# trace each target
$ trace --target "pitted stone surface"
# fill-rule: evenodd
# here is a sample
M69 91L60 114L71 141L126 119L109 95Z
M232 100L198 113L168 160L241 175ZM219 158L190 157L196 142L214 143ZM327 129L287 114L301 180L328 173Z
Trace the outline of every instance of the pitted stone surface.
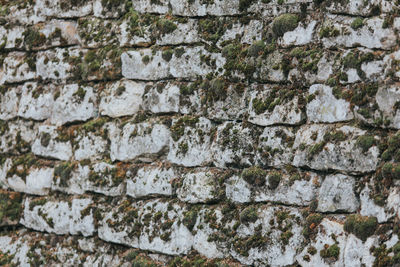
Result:
M323 1L319 0L47 0L27 1L0 1L0 227L0 266L273 266L396 266L400 264L400 245L398 226L400 218L400 48L400 7L398 1L378 0Z

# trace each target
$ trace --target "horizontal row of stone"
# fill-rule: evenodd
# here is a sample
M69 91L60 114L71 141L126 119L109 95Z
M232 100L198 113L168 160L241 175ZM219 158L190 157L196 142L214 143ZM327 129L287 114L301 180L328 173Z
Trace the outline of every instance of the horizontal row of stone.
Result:
M1 7L1 17L6 20L15 23L28 24L41 22L49 18L73 18L91 15L102 18L117 18L123 15L131 8L141 13L147 13L170 14L181 16L195 17L204 16L226 16L239 15L248 13L256 13L265 16L271 16L279 14L293 12L298 13L306 11L314 11L321 5L316 2L309 0L296 1L292 0L281 2L277 0L269 1L245 1L237 0L221 1L223 0L210 1L192 0L194 1L162 0L158 1L146 0L135 1L127 0L92 0L86 1L56 0L51 2L44 0L37 0L33 4L25 1L15 1L9 2ZM333 13L366 16L371 16L390 12L396 8L396 4L391 1L381 0L368 1L357 0L353 1L338 1L322 3L322 7L328 11Z
M327 83L341 86L363 82L382 82L390 78L398 82L400 74L397 63L400 59L399 51L388 54L366 50L354 49L345 52L324 50L316 48L309 50L305 47L297 47L291 50L280 50L268 51L265 43L258 43L248 46L237 43L232 43L224 47L221 53L209 52L202 46L188 46L148 48L127 51L118 47L110 46L94 50L83 49L78 47L60 48L36 52L10 52L4 57L2 66L0 70L0 85L18 83L33 80L80 80L84 81L113 80L123 78L154 81L174 78L194 81L200 77L220 77L233 81L251 81L281 83L289 83L304 86L309 86L315 83Z
M236 171L229 171L213 168L182 169L178 167L153 165L129 164L119 164L113 165L105 162L87 163L61 162L54 165L54 163L36 159L31 155L5 160L0 169L0 181L3 188L34 195L48 195L50 190L64 192L70 194L84 194L89 191L110 196L120 196L127 195L134 198L145 198L157 196L177 197L181 202L196 203L211 203L218 202L226 198L231 201L240 203L261 202L276 202L288 205L307 206L319 199L317 211L324 212L335 212L339 211L354 212L361 206L355 194L356 177L339 174L323 176L312 172L305 172L294 169L289 172L280 170L265 171L259 168L252 168L244 170L242 174ZM369 193L363 201L369 200Z
M387 250L399 243L399 237L388 227L380 226L373 217L363 217L359 215L339 216L325 216L303 209L262 204L246 206L227 204L211 206L199 205L186 205L176 200L157 199L133 202L128 199L112 199L81 197L66 198L55 197L37 198L27 197L24 201L20 223L30 229L60 235L82 235L86 237L96 236L105 241L169 255L184 255L194 250L208 258L223 258L232 257L243 264L259 266L267 264L274 266L292 264L296 261L301 264L312 263L319 266L328 266L332 259L340 266L356 266L362 263L371 266L377 257L372 256L374 250L385 243ZM365 225L362 231L351 228L354 221ZM13 254L18 246L14 245L4 249L3 253L7 252ZM329 246L334 246L337 251L332 255L325 253ZM5 244L11 244L10 238L2 237ZM85 246L87 242L81 240L80 245Z
M28 28L21 26L0 26L1 47L8 50L19 49L31 50L46 49L53 47L79 45L84 48L97 48L112 45L123 47L161 45L196 44L202 42L216 45L219 49L228 41L236 40L246 44L251 44L256 41L267 40L271 34L275 34L274 27L278 22L272 20L267 21L250 17L243 24L243 18L222 18L184 19L177 17L162 17L154 15L147 15L143 17L132 11L119 20L106 20L94 17L81 18L76 22L68 20L59 20L55 19L32 26ZM400 18L394 18L393 25L387 26L386 18L376 17L365 19L334 15L326 17L322 22L310 16L276 36L278 45L284 47L321 43L326 48L333 48L338 47L351 48L358 46L373 49L392 49L398 42L398 36L397 32L400 28ZM360 24L355 29L354 24L358 20Z
M311 171L301 171L291 167L286 170L272 170L266 171L258 167L251 167L240 172L211 168L184 169L179 167L169 166L134 164L120 164L113 165L106 162L60 162L55 164L51 161L39 160L31 155L23 156L5 160L0 169L0 180L2 188L24 193L38 195L47 195L52 191L60 191L68 194L81 195L92 192L112 196L128 196L137 199L148 198L160 196L169 197L175 197L183 202L194 204L199 203L215 203L227 200L236 203L257 203L264 202L281 203L286 205L305 206L314 205L318 212L354 212L361 209L361 215L376 216L379 222L386 222L398 216L400 209L396 206L400 203L398 183L394 183L387 188L386 197L382 195L383 191L378 189L376 185L380 183L376 176L367 176L363 179L341 174L322 175Z
M0 95L0 120L10 120L18 118L39 121L44 121L57 126L75 122L83 122L94 118L99 115L115 118L127 116L132 116L145 112L156 114L174 113L198 116L205 116L213 120L246 120L253 124L267 126L283 124L288 125L299 125L305 122L325 123L344 122L357 119L364 123L375 127L400 129L400 114L399 109L400 93L398 84L386 85L379 87L375 84L349 85L341 88L318 84L311 85L308 90L286 85L277 85L230 83L221 78L199 81L193 83L181 82L145 82L126 80L125 79L114 82L81 85L75 84L43 84L36 82L26 82L21 85L15 85L3 86Z
M60 236L52 234L43 233L28 231L24 228L17 231L12 231L4 232L0 238L1 261L2 265L13 266L49 265L50 266L82 266L86 267L97 266L117 266L128 267L134 264L154 264L151 266L162 266L162 262L157 260L162 259L161 255L146 253L107 243L97 238L89 238L78 236ZM155 260L150 259L151 255Z
M343 126L315 124L302 126L298 128L279 126L262 128L246 123L225 122L219 126L204 117L193 117L189 116L175 117L166 116L139 122L133 120L120 123L108 122L103 118L90 121L82 125L61 129L54 126L40 125L20 120L2 123L1 128L0 147L3 153L19 154L31 151L38 156L61 160L76 160L109 158L113 161L125 161L138 160L144 162L153 161L158 158L164 158L171 163L183 166L208 166L212 164L218 167L247 166L256 165L277 167L289 164L299 167L307 167L317 170L336 170L351 173L367 173L377 170L381 155L387 147L387 139L383 136L371 134L364 130L348 125Z

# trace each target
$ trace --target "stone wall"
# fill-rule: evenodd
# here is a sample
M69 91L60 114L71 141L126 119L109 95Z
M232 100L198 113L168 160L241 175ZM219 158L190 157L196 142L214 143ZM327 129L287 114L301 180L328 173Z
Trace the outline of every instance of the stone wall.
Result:
M391 266L400 263L400 131L400 47L400 0L46 0L0 0L0 227L0 264L14 266L131 266L296 266Z

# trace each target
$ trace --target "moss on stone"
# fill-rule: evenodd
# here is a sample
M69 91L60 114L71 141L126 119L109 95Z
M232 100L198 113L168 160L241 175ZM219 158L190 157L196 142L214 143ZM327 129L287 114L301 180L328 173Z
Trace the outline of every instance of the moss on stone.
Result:
M242 172L242 177L244 180L250 184L257 186L261 186L265 185L267 172L258 166L252 166L252 167L245 169Z
M358 137L356 142L357 146L359 146L362 150L363 152L367 152L369 149L370 148L376 144L376 142L374 136L370 135L363 135Z
M285 32L291 31L295 29L297 27L299 20L297 15L291 14L283 14L274 19L272 27L272 30L276 36L283 36Z
M244 209L240 214L240 221L245 224L247 224L251 222L254 223L256 220L257 222L258 216L257 211L255 207L251 206Z
M63 187L67 187L68 185L68 181L71 177L71 174L74 169L74 164L70 162L65 162L58 164L54 169L54 175L59 181L59 185Z
M335 37L339 35L340 34L339 30L335 27L331 25L326 25L322 27L321 28L319 34L320 38L326 38Z
M173 50L169 49L165 50L162 53L162 57L165 61L169 62L172 58L172 57L174 54Z
M378 224L377 219L376 217L361 216L361 215L356 214L354 215L349 215L346 220L344 226L344 230L347 232L352 233L357 236L357 237L363 241L367 241L366 240L369 236L373 235L376 229Z
M302 234L307 238L308 238L314 233L317 227L320 223L324 217L323 216L323 215L317 213L313 213L309 215L308 215L306 219Z
M189 126L190 127L196 127L194 126L198 123L199 119L198 117L188 116L184 116L177 120L172 126L170 130L171 130L171 136L174 141L178 141L180 137L181 137L184 135L185 127Z
M1 190L0 191L0 224L6 224L11 221L12 222L19 221L22 211L22 197L20 193L14 192L9 192Z
M165 34L170 33L177 29L177 27L175 23L168 19L166 19L162 18L164 19L159 19L157 22L157 27L161 34Z
M328 258L334 260L332 261L337 261L339 257L340 253L340 249L338 245L337 244L333 244L333 245L326 247L322 250L320 252L320 256L325 259L327 259Z
M364 25L363 20L362 18L355 18L351 24L351 27L355 30L359 29L360 28Z
M182 221L182 223L190 230L188 231L192 231L194 226L195 226L197 219L198 214L196 209L192 209L184 213L184 217Z
M37 47L43 45L46 41L46 36L42 33L32 27L30 27L25 31L23 32L24 42L26 46L30 49L33 47Z
M268 187L273 190L277 188L278 187L281 180L282 175L279 172L275 171L273 172L271 172L268 176Z

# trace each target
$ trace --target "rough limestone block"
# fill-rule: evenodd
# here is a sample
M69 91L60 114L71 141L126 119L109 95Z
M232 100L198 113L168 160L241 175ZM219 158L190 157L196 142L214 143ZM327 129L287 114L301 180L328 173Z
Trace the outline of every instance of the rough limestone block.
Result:
M287 89L286 94L282 97L283 88L277 87L264 86L260 85L261 86L254 86L254 91L250 92L248 108L249 122L262 126L268 126L276 124L283 124L296 125L301 123L304 119L304 113L302 110L299 99L302 98L301 92L295 91L295 89Z
M171 255L179 255L188 253L192 247L193 241L193 237L191 233L184 223L180 223L178 222L184 220L184 215L185 209L180 204L157 200L153 200L142 204L144 204L141 216L141 222L143 226L140 236L139 247L143 250L149 250Z
M292 147L294 142L295 136L295 132L293 128L286 127L280 126L276 126L272 127L265 127L263 133L259 136L258 143L258 147L256 157L256 161L259 165L266 166L272 166L276 167L291 163L293 156Z
M340 34L336 36L322 38L322 40L324 47L329 48L339 46L350 48L356 46L362 46L368 48L373 48L389 50L389 49L397 44L396 35L391 28L384 29L382 26L384 22L384 19L377 17L367 19L363 21L363 26L357 29L352 28L351 26L354 19L350 18L346 18L339 16L334 16L331 18L333 22L330 26L326 24L321 27L335 27L336 29L340 29Z
M377 136L369 135L366 131L350 126L344 126L335 129L330 125L320 125L317 124L313 125L302 126L297 132L293 147L297 151L294 153L293 166L306 166L318 170L327 170L331 169L343 171L351 173L364 173L376 170L378 162L379 150L375 144L379 138Z
M392 1L378 0L367 1L359 0L353 0L346 2L336 2L328 3L327 7L326 7L329 12L340 14L345 14L361 16L371 16L376 10L380 10L380 12L389 12L393 10L395 3L391 2Z
M98 48L114 44L119 41L118 38L121 34L120 32L121 26L116 22L112 20L106 20L98 18L92 17L85 17L79 19L77 29L80 39L80 44L85 48Z
M104 118L99 118L90 121L82 125L76 132L73 143L74 154L75 160L94 159L92 160L100 159L105 156L109 154L109 144L107 140L107 126L105 125L106 121Z
M198 217L194 220L193 233L195 233L193 237L193 248L202 255L208 258L219 258L228 257L229 253L225 245L218 245L216 241L212 239L212 236L218 233L218 229L215 229L209 222L207 218L208 215L212 214L216 222L220 225L224 217L221 211L221 207L218 206L211 209L206 207L201 207L203 208L194 214ZM194 212L186 214L189 215Z
M199 90L201 97L207 99L207 101L201 101L190 103L193 109L196 105L201 105L208 118L212 119L221 120L242 120L247 110L247 102L248 89L246 85L241 83L235 84L229 84L223 83L224 87L223 92L220 96L214 97L211 92L214 89L212 85L211 90ZM194 95L199 91L195 91L190 95L186 97L194 99ZM214 80L214 84L218 85L219 79ZM195 85L193 84L189 84L185 87L189 86L190 87ZM196 109L190 112L192 113L196 113ZM186 102L182 101L181 106Z
M66 234L70 234L75 235L80 234L84 236L91 236L95 232L94 219L91 210L88 215L84 212L92 202L91 198L75 199L65 201L59 200L54 200L42 198L25 198L23 216L19 222L26 227L39 231L44 231L49 233Z
M93 2L92 0L86 1L77 1L77 2L70 0L55 0L53 1L39 0L35 2L34 10L36 15L40 16L49 17L68 18L72 18L77 17L86 16L92 13L92 8Z
M375 258L370 256L370 248L378 245L378 240L376 236L368 238L366 242L363 242L352 234L346 235L343 229L343 224L333 219L324 218L319 225L316 225L317 233L315 238L304 248L302 252L298 254L296 258L301 265L322 266L358 266L364 264L367 266L372 266ZM332 246L337 246L338 250L337 258L332 262L328 255L326 258L321 256L321 252ZM308 253L313 250L312 254ZM331 238L335 235L335 239Z
M20 99L18 107L18 116L27 119L40 120L44 120L48 119L52 115L54 103L54 91L56 90L56 86L52 85L39 85L35 82L27 82L20 87L21 93Z
M126 123L121 130L116 124L109 124L109 137L111 142L110 149L110 156L112 161L117 160L123 161L135 159L139 157L153 157L162 152L169 145L170 133L169 129L165 125L161 124L156 121L147 121L149 122L135 123Z
M50 118L50 122L55 125L59 126L69 122L84 121L88 120L94 117L98 113L97 108L97 97L96 92L93 87L87 86L83 86L76 84L70 84L61 86L59 95L55 98L54 103L52 114Z
M221 48L224 41L230 41L234 40L238 38L239 35L241 43L250 44L250 45L262 39L263 22L260 20L251 20L246 24L244 24L239 21L234 20L234 19L230 17L228 21L221 21L221 23L227 22L232 24L231 27L227 28L223 34L219 39L217 45ZM215 37L212 35L213 39ZM225 19L227 18L222 18Z
M60 79L67 79L72 77L72 71L74 66L68 61L68 57L72 57L73 56L78 57L80 52L84 51L77 48L71 47L73 48L56 48L52 50L47 50L38 52L37 55L36 66L37 76L43 79L51 79L55 80Z
M260 129L251 125L245 125L240 123L226 122L217 127L217 133L211 149L215 166L223 168L231 166L249 166L255 163L256 148L255 144L260 134Z
M141 206L145 203L139 202L133 203L127 199L124 199L117 203L111 206L107 205L102 207L98 207L101 211L101 215L99 223L98 232L99 238L107 242L111 242L125 245L136 248L139 248L139 238L141 231L142 225L140 222Z
M197 43L201 41L199 34L198 27L198 21L194 19L188 19L187 21L180 23L176 23L176 29L170 33L163 34L160 38L156 40L156 45L173 45L188 44L192 44Z
M94 16L102 18L118 18L125 13L125 11L127 8L129 2L123 1L110 1L94 0L93 3L93 10Z
M250 265L267 265L277 266L295 263L296 250L302 242L303 238L302 233L302 227L296 221L301 219L302 217L298 210L292 208L272 207L264 205L257 208L253 206L240 210L241 222L235 233L236 238L232 241L230 252L231 256L243 264ZM260 246L251 246L250 250L245 249L249 253L243 253L244 246L239 245L253 236L257 236L260 240L269 240L269 242L262 242ZM286 237L284 237L288 230L291 234Z
M37 136L37 126L33 123L28 121L20 120L12 121L8 122L0 120L0 150L3 153L11 153L16 154L25 153L29 152L32 144L35 140Z
M160 167L152 165L148 165L138 169L136 172L132 171L127 171L127 177L126 194L134 198L140 198L149 196L154 195L159 195L172 196L174 192L172 184L174 180L178 175L178 170L174 168L170 167Z
M5 28L7 27L0 26L0 36L2 36L0 43L1 46L7 49L9 49L22 48L22 44L21 40L23 39L23 34L25 30L24 27L20 26L16 26L9 28Z
M49 193L53 179L53 175L54 169L49 167L45 167L39 166L37 160L30 153L28 155L13 159L14 160L9 159L9 162L6 162L6 166L8 164L8 170L5 176L0 178L1 183L3 188L8 188L13 190L19 192L36 195L46 195Z
M389 87L384 86L379 88L377 93L375 97L380 110L382 111L384 119L390 119L390 124L384 126L391 127L396 129L400 129L400 112L398 104L400 100L400 88L397 86L387 86Z
M35 70L35 58L31 55L29 55L23 52L9 52L2 63L0 70L0 85L7 83L12 83L21 82L33 79L37 77Z
M173 49L175 50L170 49L162 51L158 50L154 55L151 49L145 49L141 50L124 52L121 56L122 64L122 75L128 79L157 80L173 77L174 78L194 78L199 75L203 76L218 69L224 65L224 59L219 55L214 53L210 53L200 47L184 47L184 53L176 52L183 47ZM209 65L201 59L210 56L211 58L210 62L214 62Z
M322 183L319 191L318 204L317 211L322 212L334 212L339 211L354 212L358 210L359 206L359 202L354 192L355 182L355 178L353 177L341 174L334 175L327 175Z
M284 34L280 42L283 46L301 45L305 45L311 43L313 38L314 32L314 30L317 24L317 21L312 21L307 24L308 25L303 25L301 22L297 27L297 28L292 31L289 31Z
M307 103L306 113L307 111L307 117L310 122L325 122L330 123L334 122L347 121L355 118L350 108L350 103L343 99L337 99L332 93L332 88L328 86L320 84L313 84L309 89L309 96L312 95L313 96L313 100Z
M132 203L127 200L122 200L109 211L110 207L106 207L103 213L101 222L98 230L100 238L106 241L127 245L132 247L161 253L171 255L178 255L185 254L190 250L193 243L193 236L184 223L180 222L183 218L186 209L177 203L170 202L156 199L157 200L143 201Z
M169 141L169 152L167 158L167 160L175 164L190 167L208 165L212 160L212 154L211 147L212 137L214 127L211 121L203 117L195 117L185 116L178 119L175 119L171 127L171 137Z
M271 171L266 177L266 184L261 187L253 186L254 202L261 202L268 201L281 203L289 205L304 206L310 205L316 198L318 194L318 189L321 183L321 177L315 173L309 172L288 174L280 173L276 171ZM277 187L274 183L278 183ZM278 182L275 181L279 178Z
M179 112L180 106L180 89L177 84L170 82L166 83L158 83L152 84L148 83L145 87L145 92L143 96L143 101L142 105L144 110L147 110L153 113L175 113Z
M360 201L361 207L360 214L364 216L371 216L376 217L379 223L383 223L393 219L399 218L400 211L398 207L400 202L399 191L397 187L392 187L387 190L387 197L385 201L380 204L375 202L375 196L384 193L372 190L374 187L374 183L379 183L379 182L375 176L369 183L365 185L365 186L360 193Z
M123 194L125 187L124 176L126 172L123 166L109 164L105 162L99 162L88 164L69 162L61 162L55 166L54 172L55 176L51 186L52 190L56 190L70 194L83 194L87 192L93 192L109 196L119 196Z
M113 83L107 84L105 90L101 91L100 98L99 110L101 115L109 116L114 118L122 116L133 115L137 113L141 109L142 105L142 96L143 96L146 84L141 82L136 82L128 80L123 80Z
M182 184L177 190L177 196L181 201L189 203L205 203L215 201L221 197L218 182L218 178L224 174L216 171L203 169L195 169L197 170L186 173L182 175Z
M60 133L57 132L57 126L52 126L40 125L38 129L38 137L32 145L32 152L36 155L40 156L53 158L61 160L69 160L72 156L72 148L71 143L69 139L65 140L61 138Z
M16 117L18 112L19 98L21 87L17 86L14 86L10 87L4 87L4 88L0 93L0 120L8 120L12 119Z

